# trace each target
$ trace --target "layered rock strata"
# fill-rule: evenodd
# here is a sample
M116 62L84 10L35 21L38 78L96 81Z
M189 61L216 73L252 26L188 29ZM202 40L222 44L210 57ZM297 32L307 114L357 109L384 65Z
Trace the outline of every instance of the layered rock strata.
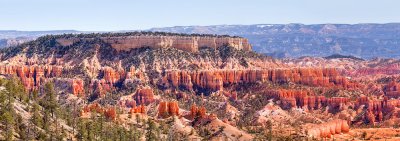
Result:
M159 85L166 87L180 87L185 88L192 91L194 87L197 87L216 91L223 90L223 85L226 84L251 83L269 81L277 83L283 83L292 82L294 83L312 86L335 87L350 88L354 88L358 86L356 83L350 81L344 77L340 75L335 69L321 69L299 68L295 68L291 69L282 69L260 70L210 70L188 71L167 71L165 76L159 81Z
M163 101L159 103L158 112L158 117L162 118L166 118L172 116L178 116L179 114L179 107L177 102L165 102Z
M110 46L118 51L129 51L135 49L146 47L155 48L176 48L185 51L192 52L196 52L202 47L207 47L215 49L222 46L229 46L239 50L251 51L251 46L247 39L243 38L235 37L222 37L200 36L174 36L152 35L143 35L139 36L132 36L110 37L101 37L100 39L106 43L112 45ZM82 40L92 40L89 38L60 38L56 40L60 45L64 46L68 46Z
M337 120L333 120L328 122L312 126L307 131L308 136L318 138L330 138L334 135L336 134L347 133L349 132L350 128L347 122L348 121L338 119Z

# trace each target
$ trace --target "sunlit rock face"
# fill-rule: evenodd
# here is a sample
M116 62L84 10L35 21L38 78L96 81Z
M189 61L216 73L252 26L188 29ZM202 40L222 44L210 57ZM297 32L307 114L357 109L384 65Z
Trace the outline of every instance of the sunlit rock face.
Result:
M337 120L333 120L328 122L316 125L311 126L307 131L308 136L318 138L332 138L332 136L336 134L347 133L349 132L350 128L347 122L348 121L338 119Z
M158 112L158 117L162 118L166 118L172 116L178 116L179 114L179 107L177 102L167 102L163 101L159 103Z
M394 81L392 81L386 85L383 89L384 93L385 91L385 96L389 97L390 98L399 98L400 96L400 84Z
M346 106L352 105L351 104L350 99L346 97L333 97L327 98L324 96L316 96L314 92L306 90L293 90L280 89L276 90L270 90L264 91L264 95L269 98L273 98L273 99L281 101L281 104L280 104L283 109L300 108L304 109L305 110L317 110L323 107L329 107L329 112L334 113L336 113L340 111L345 110Z
M171 47L190 52L196 52L202 47L207 47L215 49L222 46L229 46L239 50L251 51L251 46L248 42L248 40L244 38L234 37L223 37L201 36L174 36L152 35L144 35L140 36L135 36L113 37L102 37L101 40L111 45L115 49L119 51L128 51L134 49L146 47L155 48L169 48ZM61 38L56 41L63 46L73 45L72 44L81 40L76 38Z
M154 98L153 89L149 88L144 88L137 90L137 91L135 95L134 94L134 99L135 99L137 104L140 105L147 105L153 102L154 100Z
M286 69L274 69L254 70L250 69L244 70L213 70L185 71L167 71L165 76L159 81L159 84L166 87L181 87L185 88L189 90L193 90L193 87L197 87L211 90L216 91L223 90L223 84L252 83L270 81L276 83L285 83L290 82L307 85L314 86L334 87L351 88L356 88L359 84L351 82L347 79L339 74L335 69L325 69L297 68L288 68Z
M390 99L386 97L382 99L375 99L369 98L365 96L361 96L363 97L358 98L355 104L355 108L360 110L357 111L360 113L364 113L364 117L360 118L358 122L362 122L366 124L376 125L374 124L377 122L382 122L382 121L394 118L399 118L398 111L399 106L400 108L400 100L398 99Z

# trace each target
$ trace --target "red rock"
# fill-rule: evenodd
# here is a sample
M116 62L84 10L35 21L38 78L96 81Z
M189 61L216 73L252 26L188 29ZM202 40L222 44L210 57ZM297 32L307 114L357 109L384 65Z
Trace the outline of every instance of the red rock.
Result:
M84 92L85 92L84 88L84 84L83 80L79 79L73 79L71 83L72 83L72 88L71 86L72 90L72 94L73 94L77 96L84 96Z
M91 82L89 87L93 94L95 96L99 98L102 97L104 97L106 93L107 92L111 91L112 87L111 84L107 83L106 83L104 79L100 80L94 80Z
M374 122L379 122L385 120L386 120L385 117L390 118L394 118L390 116L387 115L392 115L392 114L396 109L396 107L399 107L399 102L400 100L396 99L389 99L386 97L383 99L368 99L368 98L364 96L357 99L355 107L358 109L363 105L365 106L365 112L364 116L361 120L365 123L372 124L372 125L376 123Z
M116 120L116 118L117 114L115 108L111 107L112 108L107 108L109 109L105 110L105 117L108 119L112 120Z
M154 97L153 90L150 88L141 88L143 89L138 89L135 95L134 96L135 101L136 99L136 103L142 105L142 104L147 105L153 102L154 101Z
M95 104L90 104L85 106L85 108L84 106L82 111L85 113L89 113L88 112L94 111L98 113L103 113L104 111L101 106L97 103L93 103Z
M310 137L323 138L331 138L332 136L332 135L344 133L348 133L349 131L349 126L347 123L347 121L338 119L339 120L334 120L324 123L318 125L314 125L314 126L307 129L307 133Z
M137 107L135 106L134 106L130 109L130 113L132 114L137 113L145 114L146 113L145 106L141 105Z
M343 110L345 106L349 102L349 98L341 97L335 97L327 99L327 104L330 108L330 112L335 113Z
M158 116L162 118L166 118L172 116L178 116L179 114L179 107L177 102L160 102L158 110Z
M399 67L391 68L393 67L386 66L385 67L373 68L364 68L358 69L354 72L350 74L356 76L360 76L373 75L382 74L390 75L399 74L400 72L400 71Z
M282 69L260 70L207 70L191 72L183 71L167 71L165 76L159 81L159 85L166 86L174 87L178 87L182 86L188 90L192 90L194 86L215 91L223 89L223 84L251 83L259 82L270 81L277 83L282 83L293 82L295 83L313 86L333 87L348 88L354 88L358 87L358 84L351 82L344 77L340 76L336 69L306 69L301 68L297 69Z
M192 105L190 111L190 119L194 119L196 116L198 109L196 105Z
M282 104L281 103L282 108L287 109L289 109L293 107L296 107L297 103L296 105L296 99L292 97L287 98L283 97L285 98L281 98Z
M201 106L202 107L197 107L196 105L192 105L191 108L189 116L189 119L192 120L197 117L201 119L204 118L206 118L206 111L205 107Z
M130 100L126 99L128 100L122 101L120 105L123 106L131 108L136 107L136 101L134 100Z
M108 83L113 84L113 85L120 80L121 76L120 74L113 69L109 67L105 67L103 71L104 71L104 80Z
M400 96L400 84L394 81L392 81L389 83L385 86L384 86L383 90L385 94L385 96L389 97L390 98L399 98Z
M228 97L230 100L236 101L237 99L237 92L233 91L231 92L227 92L225 91L223 92L224 96Z

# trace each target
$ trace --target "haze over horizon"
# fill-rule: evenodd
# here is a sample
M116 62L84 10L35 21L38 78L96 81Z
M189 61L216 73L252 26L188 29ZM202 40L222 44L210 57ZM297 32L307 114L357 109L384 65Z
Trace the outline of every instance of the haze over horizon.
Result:
M0 24L0 30L13 30L30 31L53 30L105 31L132 30L143 30L156 27L187 26L197 25L201 26L216 25L238 25L261 24L286 24L291 23L314 24L321 24L328 23L337 24L378 23L396 23L400 22L400 16L397 15L400 11L397 7L400 2L393 0L384 0L380 1L366 0L361 0L347 1L343 0L329 1L308 0L294 1L287 0L277 1L267 1L253 0L245 3L238 0L229 0L213 1L209 0L188 2L181 0L166 1L154 0L136 2L119 0L118 2L101 0L95 1L61 0L57 1L45 0L30 1L18 0L4 0L0 2L0 18L2 21Z

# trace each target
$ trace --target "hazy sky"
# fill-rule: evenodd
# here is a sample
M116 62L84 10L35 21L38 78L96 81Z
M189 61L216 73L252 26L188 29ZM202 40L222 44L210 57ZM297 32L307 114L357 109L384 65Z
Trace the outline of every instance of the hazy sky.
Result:
M400 22L400 0L0 0L0 30L54 30L71 29L91 31L147 29L153 27L180 26L181 25L207 25L230 24L264 24L287 23L303 23L307 24L324 23L377 23Z

